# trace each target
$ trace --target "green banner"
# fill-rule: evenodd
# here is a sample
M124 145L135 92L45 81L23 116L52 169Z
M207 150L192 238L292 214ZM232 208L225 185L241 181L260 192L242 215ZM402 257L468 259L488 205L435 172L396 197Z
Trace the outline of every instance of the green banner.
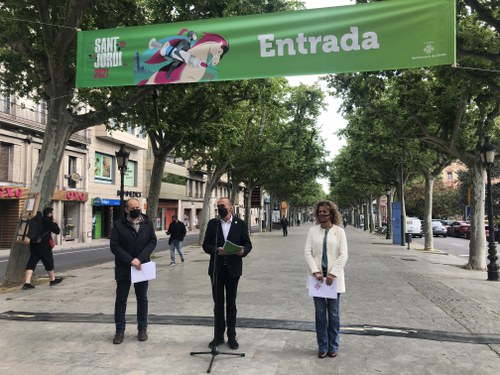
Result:
M455 0L390 0L381 2L326 8L156 25L78 32L76 87L95 87L193 82L348 72L384 70L451 64L455 64Z

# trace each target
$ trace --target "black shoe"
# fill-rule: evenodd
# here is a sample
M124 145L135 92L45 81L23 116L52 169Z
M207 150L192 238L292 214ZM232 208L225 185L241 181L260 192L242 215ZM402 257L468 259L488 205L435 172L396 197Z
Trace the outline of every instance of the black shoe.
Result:
M140 330L138 333L138 340L141 341L146 341L148 339L148 335L146 330Z
M117 331L113 339L113 344L121 344L123 342L124 338L124 332L121 332Z
M63 278L55 278L54 280L50 281L50 286L54 286L62 282L63 280Z
M229 338L228 340L228 344L230 348L231 349L235 350L239 348L239 345L235 337L233 338Z
M30 283L25 283L22 287L23 290L28 290L33 289L36 287Z
M327 356L327 352L323 352L319 351L318 354L318 358L319 358L321 359L326 357Z
M214 338L208 345L209 348L213 348L222 344L224 344L225 340L222 338Z

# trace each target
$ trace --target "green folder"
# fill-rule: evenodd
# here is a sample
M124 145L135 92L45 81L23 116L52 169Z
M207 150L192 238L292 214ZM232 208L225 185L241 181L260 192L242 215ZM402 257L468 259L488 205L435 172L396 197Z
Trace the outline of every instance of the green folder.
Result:
M226 253L226 254L231 255L237 253L239 253L243 248L244 247L235 244L227 240L226 241L223 248Z

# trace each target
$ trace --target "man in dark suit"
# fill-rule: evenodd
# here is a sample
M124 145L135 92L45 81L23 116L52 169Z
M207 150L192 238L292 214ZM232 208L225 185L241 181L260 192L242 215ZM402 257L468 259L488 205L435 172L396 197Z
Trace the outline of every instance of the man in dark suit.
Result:
M224 343L224 334L227 320L227 328L228 344L231 349L238 349L239 345L236 339L236 316L237 312L236 305L237 288L239 279L242 274L242 258L248 255L252 248L247 225L244 221L232 216L232 202L228 197L222 197L217 204L219 218L211 219L208 223L203 244L204 251L210 255L210 259L208 272L212 282L212 294L214 301L214 310L215 318L214 337L208 346L212 348ZM242 248L239 252L229 255L223 249L226 240ZM224 293L226 297L226 320L224 314Z
M126 321L126 313L127 301L131 284L131 267L141 270L141 264L150 261L150 257L157 244L157 239L152 221L145 215L141 213L140 202L134 198L130 198L126 203L125 209L126 215L115 221L111 232L110 245L111 252L115 255L115 266L116 294L114 314L116 333L112 343L119 344L123 343ZM148 288L148 281L134 283L137 305L137 324L139 341L145 341L149 338L147 334L148 304L147 292Z

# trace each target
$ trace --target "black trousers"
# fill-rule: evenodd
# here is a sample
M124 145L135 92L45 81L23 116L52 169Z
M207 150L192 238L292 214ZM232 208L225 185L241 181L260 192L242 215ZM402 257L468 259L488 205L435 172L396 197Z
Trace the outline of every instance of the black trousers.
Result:
M116 280L116 295L114 315L116 330L121 332L125 331L126 323L126 315L127 301L131 285L131 281L125 280ZM147 330L148 308L148 299L147 295L148 289L148 281L133 283L134 286L137 304L137 326L138 330Z
M212 276L212 294L214 301L214 309L215 321L214 334L215 338L223 338L227 322L227 335L230 339L236 337L236 320L237 310L236 306L237 288L239 280L239 277L235 278L230 275L227 269L227 266L224 265L217 276L216 285L214 285L214 281ZM226 304L226 309L224 309L224 301Z

